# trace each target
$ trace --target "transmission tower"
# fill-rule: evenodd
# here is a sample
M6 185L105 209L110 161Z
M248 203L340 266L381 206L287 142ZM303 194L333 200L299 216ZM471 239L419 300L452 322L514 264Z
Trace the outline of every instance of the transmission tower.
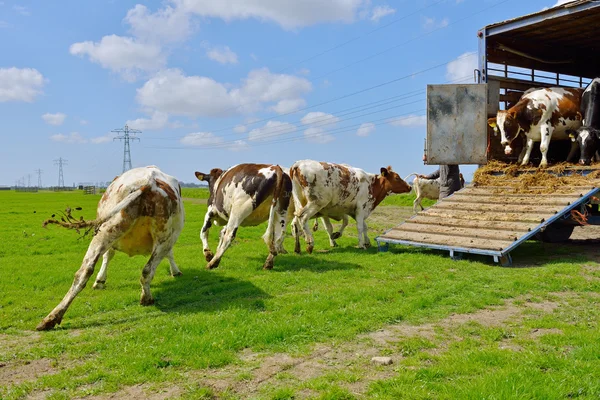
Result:
M34 171L38 176L38 188L41 188L42 186L42 181L41 176L43 172L41 169L38 169Z
M125 124L124 128L115 129L110 132L119 133L123 134L112 139L115 140L122 140L124 143L123 169L123 173L132 168L130 149L130 141L141 140L134 135L129 134L141 133L141 130L133 129L129 128L127 124Z
M31 185L31 174L27 174L28 181L26 182L28 182L27 187L30 187Z
M54 164L58 166L59 168L58 188L59 187L64 187L64 183L63 168L64 165L67 165L67 160L64 159L63 160L61 156L58 160L54 160Z

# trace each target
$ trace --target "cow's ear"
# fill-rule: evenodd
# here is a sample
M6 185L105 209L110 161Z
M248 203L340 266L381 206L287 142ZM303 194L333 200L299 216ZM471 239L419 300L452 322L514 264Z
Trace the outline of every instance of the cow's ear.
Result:
M387 168L382 167L380 170L382 176L385 177L389 174L389 172Z
M198 180L203 181L207 180L207 175L203 173L196 171L195 174Z
M489 118L488 121L488 125L493 128L495 129L497 126L497 121L495 117L493 118Z
M576 135L572 133L569 134L569 137L573 143L574 142L576 141Z

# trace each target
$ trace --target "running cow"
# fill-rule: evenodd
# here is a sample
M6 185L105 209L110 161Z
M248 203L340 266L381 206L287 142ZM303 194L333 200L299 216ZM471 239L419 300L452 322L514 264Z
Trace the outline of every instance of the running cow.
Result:
M380 202L391 193L405 193L411 190L409 185L401 179L399 175L392 171L391 167L381 169L381 175L372 174L345 164L337 164L307 160L303 160L295 163L290 169L290 175L292 180L295 208L295 216L292 228L297 230L302 229L307 243L307 252L312 253L314 246L314 239L308 225L309 219L316 215L332 218L338 220L343 219L345 215L350 215L356 220L358 232L358 246L362 249L370 246L365 220ZM300 253L299 236L296 232L295 239L295 252Z
M164 173L154 166L131 169L124 173L112 182L100 200L97 210L97 219L88 223L96 231L81 265L75 276L72 286L58 306L37 326L37 330L48 330L61 323L63 316L78 293L82 290L93 273L97 262L102 255L103 262L93 288L103 288L105 283L107 267L116 249L130 256L139 255L151 255L142 271L141 282L142 291L140 303L144 305L154 304L149 288L157 267L164 257L169 259L171 276L182 275L173 258L173 247L179 236L184 225L184 209L181 197L181 190L177 179ZM64 226L79 225L50 221Z
M575 88L563 88L555 87L527 91L514 106L506 110L498 110L497 117L488 119L488 123L495 131L499 130L501 134L501 143L505 148L505 154L512 154L511 144L522 132L526 138L526 143L519 157L519 161L523 166L528 164L534 142L540 142L540 150L542 154L542 159L539 166L543 168L547 168L547 153L551 139L569 139L569 134L576 131L581 125L580 100L583 89ZM567 160L573 159L576 155L577 147L576 143L572 143L571 150Z
M580 158L579 163L583 165L590 165L593 158L600 149L600 78L595 78L586 88L583 94L581 102L581 112L583 116L583 125L579 130L577 134L577 140L580 150Z
M279 253L284 253L283 244L288 218L287 214L291 198L291 182L289 176L283 172L281 166L268 164L239 164L225 171L218 169L211 170L209 174L194 172L199 180L208 182L210 194L208 201L208 208L200 235L203 245L204 256L208 263L206 269L212 269L218 267L223 254L231 244L236 235L239 226L256 226L268 220L268 226L263 238L269 249L269 254L264 264L263 269L272 269L274 257ZM208 240L209 229L214 224L223 226L221 231L219 244L214 256L209 247Z

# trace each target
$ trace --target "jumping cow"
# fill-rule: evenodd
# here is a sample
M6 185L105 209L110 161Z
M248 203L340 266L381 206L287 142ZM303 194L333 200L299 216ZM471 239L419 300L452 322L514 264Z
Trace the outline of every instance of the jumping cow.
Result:
M439 200L440 186L439 179L432 179L420 178L418 174L414 173L407 176L403 181L408 181L408 177L415 175L415 178L413 179L412 188L415 192L416 197L413 203L413 212L417 214L419 206L423 211L424 209L421 203L424 199ZM462 189L465 185L465 181L462 173L459 173L460 183Z
M583 165L587 165L591 164L592 159L598 150L600 150L600 78L595 78L586 88L582 96L581 105L581 112L583 116L583 125L577 132L577 140L580 150L580 158L579 163Z
M75 275L72 286L63 299L37 326L37 330L48 330L61 323L63 316L78 293L82 290L93 273L98 259L103 255L103 262L95 283L94 288L102 288L105 282L107 267L116 250L131 255L151 255L142 271L141 282L142 291L140 303L144 305L154 304L149 288L157 267L164 257L169 259L171 276L182 275L174 260L173 247L179 236L184 225L184 209L181 197L181 190L177 179L160 171L156 166L130 169L115 179L106 190L99 203L97 210L97 218L94 222L96 233L89 246L80 268Z
M208 201L208 208L200 235L202 241L205 258L208 263L206 269L217 268L224 253L230 245L235 237L239 226L256 226L268 220L268 226L263 238L269 249L269 254L264 264L263 269L272 269L274 257L279 253L284 253L283 244L288 217L292 185L289 176L283 172L281 166L268 164L239 164L225 171L218 169L211 170L209 174L194 172L199 180L208 182L210 194ZM221 231L219 244L214 256L209 247L208 240L209 229L214 224L224 226Z
M519 162L523 165L528 164L534 142L540 142L540 150L542 154L542 159L539 166L543 168L547 168L547 152L551 139L569 139L569 133L574 132L581 126L580 99L583 89L575 88L555 88L544 88L526 92L515 105L507 110L498 110L497 117L488 119L488 124L495 130L499 129L501 136L501 143L505 148L505 154L512 154L511 142L522 132L526 137L526 144L519 157ZM577 146L574 142L567 159L571 160L576 154Z
M350 215L356 220L358 232L358 248L365 248L370 246L365 220L380 202L391 193L405 193L411 191L410 186L389 168L381 168L381 175L370 174L360 169L344 164L337 164L307 160L295 162L290 169L290 176L292 180L294 204L296 210L292 228L297 230L302 229L307 243L307 252L311 254L314 247L314 239L308 227L308 220L317 214L338 220L342 219L345 215ZM295 252L300 253L299 235L295 234Z

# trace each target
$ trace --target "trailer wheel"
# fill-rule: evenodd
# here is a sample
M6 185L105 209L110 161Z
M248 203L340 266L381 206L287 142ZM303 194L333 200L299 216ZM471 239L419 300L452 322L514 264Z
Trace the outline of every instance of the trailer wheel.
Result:
M548 243L558 243L567 241L570 237L574 229L575 225L563 224L559 224L555 223L548 226L543 232L539 232L535 237L539 240Z

